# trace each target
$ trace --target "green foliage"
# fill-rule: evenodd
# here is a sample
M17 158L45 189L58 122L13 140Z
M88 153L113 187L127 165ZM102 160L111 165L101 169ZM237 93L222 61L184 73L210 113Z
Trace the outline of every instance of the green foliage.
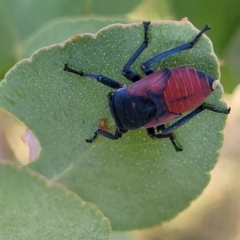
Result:
M62 20L56 20L45 26L32 36L29 37L24 45L20 58L25 58L30 57L33 52L41 48L41 47L48 46L52 44L60 43L73 36L83 33L96 33L100 29L109 25L113 23L120 22L125 22L124 19L118 21L116 20L96 18L91 19L87 18L82 18L78 19L74 18L69 18Z
M209 172L214 168L222 142L222 131L227 116L206 111L200 114L175 132L178 141L184 148L184 152L176 153L168 139L156 141L150 140L144 130L129 131L120 141L110 141L100 136L94 144L87 144L84 139L91 137L101 118L107 118L110 132L114 132L115 126L108 109L106 95L111 90L91 79L83 78L63 71L63 67L66 62L70 67L92 73L100 73L126 84L130 83L121 75L122 67L143 40L142 17L140 22L130 25L117 25L99 30L113 23L130 21L124 15L108 19L102 17L94 18L89 14L119 15L143 7L144 13L148 21L153 16L171 16L177 20L187 16L200 29L207 21L214 29L205 33L212 38L217 55L223 57L228 56L237 70L238 57L231 42L231 38L236 30L239 15L237 6L231 7L227 15L221 14L225 10L216 10L214 3L179 1L142 1L124 1L120 4L112 0L73 0L70 5L68 0L41 1L31 0L20 1L0 0L0 78L13 66L0 85L0 107L15 116L33 132L40 142L41 150L39 159L22 169L6 165L0 165L0 192L4 193L0 199L0 221L4 226L0 231L1 239L19 238L32 240L38 233L39 239L55 238L62 239L92 239L108 239L110 228L108 218L114 230L130 230L151 227L169 220L188 207L190 203L200 195L210 180ZM142 62L163 51L191 40L199 30L195 29L189 22L154 22L150 28L150 44L132 68L141 74L139 66ZM220 78L219 65L210 40L204 35L194 48L169 58L154 66L155 69L187 65L211 74L216 78ZM235 85L236 76L232 71L230 62L226 62L221 74L225 88L230 92ZM208 103L224 108L225 104L219 100L223 89L219 89L207 99ZM110 239L130 239L129 235L113 234ZM223 1L219 1L219 9L226 9ZM14 66L18 59L29 58L19 62ZM21 225L15 216L21 217Z
M9 165L0 165L1 182L0 187L1 196L0 207L1 214L0 215L1 228L0 233L1 239L80 239L82 240L107 239L110 233L110 226L109 222L94 206L84 202L78 197L64 188L39 176L31 171L24 171Z
M132 1L127 0L123 0L120 2L117 0L100 0L102 1L96 0L85 0L85 11L87 14L89 10L89 13L105 15L111 16L116 15L125 14L132 10L133 9L139 4L143 1L141 0L130 0Z
M72 0L70 4L68 0L53 0L49 1L27 0L23 2L12 0L1 0L0 4L7 7L6 9L8 16L13 22L15 24L15 28L18 33L19 40L21 41L25 39L28 35L35 31L43 24L52 19L59 18L65 16L78 16L81 14L106 14L106 10L112 6L110 15L117 14L123 14L131 10L140 0L135 0L129 1L123 0L121 6L117 6L116 0L102 0L101 2L97 0ZM22 14L27 10L28 14ZM44 11L44 17L42 16Z
M12 21L12 20L6 13L6 9L3 4L2 5L0 1L0 51L0 79L2 78L4 74L10 67L14 65L15 60L16 56L16 36L14 31L14 27Z
M101 73L127 84L128 82L121 74L122 67L132 53L142 42L143 34L143 28L141 23L133 25L116 25L103 30L95 37L88 35L75 36L63 45L57 45L42 49L33 55L31 61L27 60L21 62L7 75L0 88L0 106L19 118L26 126L32 130L40 142L42 150L39 159L33 163L29 167L50 179L57 181L76 193L84 199L97 205L102 212L109 218L114 229L127 230L152 226L171 218L188 206L190 202L198 196L209 181L208 173L216 163L217 154L216 150L220 148L222 140L221 131L224 124L225 116L208 112L201 114L176 132L177 138L185 149L182 153L176 153L169 140L154 141L148 138L144 130L133 131L128 133L120 141L110 141L101 137L93 144L86 144L84 139L90 137L103 117L109 119L110 130L114 132L114 125L107 106L106 95L110 90L92 80L84 79L63 71L63 67L65 63L76 69L80 69L86 72ZM134 67L138 72L141 62L160 52L193 39L198 31L188 22L157 22L151 24L149 47L142 55ZM192 50L186 51L167 59L156 65L156 69L161 68L188 65L204 71L218 78L218 65L214 54L209 54L212 50L212 46L208 38L204 36ZM211 104L224 107L217 101L221 95L220 89L207 100Z

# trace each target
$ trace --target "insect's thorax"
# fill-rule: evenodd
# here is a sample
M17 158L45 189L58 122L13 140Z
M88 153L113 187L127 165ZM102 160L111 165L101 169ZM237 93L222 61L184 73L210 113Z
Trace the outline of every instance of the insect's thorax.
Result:
M177 68L171 69L166 86L164 90L163 96L166 107L170 113L180 114L189 111L193 110L204 102L205 98L209 96L213 90L212 85L215 79L211 76L203 72L197 70L193 68L185 67Z
M133 95L129 95L126 88L124 88L119 91L115 92L113 99L111 102L109 102L110 111L114 119L116 124L119 129L130 130L136 129L140 128L150 121L150 120L154 115L156 111L156 107L154 103L151 101L140 96Z

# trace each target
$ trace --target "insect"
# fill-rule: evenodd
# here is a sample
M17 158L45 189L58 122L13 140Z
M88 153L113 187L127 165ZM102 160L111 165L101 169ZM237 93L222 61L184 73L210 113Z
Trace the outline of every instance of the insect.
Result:
M173 48L157 55L148 60L141 65L141 69L146 76L144 77L133 71L131 67L136 60L147 47L149 41L148 30L151 22L143 22L144 36L143 42L127 62L123 68L122 73L124 77L133 82L130 86L126 86L108 77L99 74L87 73L75 70L65 64L64 70L84 77L88 77L96 80L102 84L118 90L108 93L108 103L111 113L116 125L116 129L114 134L107 131L102 128L98 128L90 139L86 139L86 142L92 143L99 134L109 139L114 140L121 138L123 134L130 130L145 128L149 136L153 139L169 138L176 151L182 151L182 147L177 144L173 131L180 127L202 111L207 110L228 115L231 109L219 109L211 105L204 103L205 98L211 94L219 85L219 81L210 75L191 67L177 67L169 69L165 68L154 72L152 65L160 61L165 58L192 48L199 40L204 32L212 28L207 24L195 37L192 41ZM165 124L180 117L184 112L189 112L187 115L179 119L171 125L166 127Z

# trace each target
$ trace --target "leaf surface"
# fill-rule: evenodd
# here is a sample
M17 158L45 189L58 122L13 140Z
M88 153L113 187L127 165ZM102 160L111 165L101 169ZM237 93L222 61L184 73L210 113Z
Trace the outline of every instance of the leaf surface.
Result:
M219 149L222 143L222 132L225 122L226 116L207 111L200 114L175 132L178 141L185 149L181 152L176 153L168 138L157 141L151 140L143 129L130 131L117 141L113 141L100 137L92 144L85 143L84 139L91 137L102 118L108 118L109 132L114 132L115 127L109 111L106 96L111 90L91 79L85 78L63 71L63 67L66 62L70 67L89 73L100 73L126 84L130 84L121 74L122 68L132 54L142 42L143 36L143 28L141 23L125 25L114 25L101 31L96 35L77 35L65 43L49 47L36 52L31 59L22 61L11 70L0 86L0 106L16 116L30 128L39 140L42 149L39 159L28 167L51 179L57 181L78 194L85 200L93 203L110 219L112 226L115 230L129 230L153 226L174 217L185 208L201 193L208 183L210 178L209 173L216 163ZM140 73L140 64L155 55L168 49L192 40L199 31L192 26L188 21L163 21L153 22L150 26L149 33L150 39L149 46L134 64L133 69ZM219 70L217 58L213 52L211 41L204 35L194 48L163 60L159 63L154 65L155 69L169 68L179 66L191 66L219 78ZM222 92L220 87L206 101L210 104L226 109L226 105L219 101Z
M1 225L0 232L1 239L83 239L81 240L108 239L110 232L110 225L108 220L98 211L96 207L83 201L74 194L54 183L46 180L31 171L21 170L10 165L2 165L0 167L0 174L1 178L0 187L1 196L0 197L0 207L1 211L0 218Z
M53 44L60 43L73 36L78 34L85 33L95 33L102 28L107 26L113 23L122 22L125 20L118 21L120 20L101 18L90 18L92 19L84 18L66 18L62 20L55 20L45 25L34 34L27 39L24 45L23 50L20 57L22 59L28 57L30 57L32 53L40 48Z

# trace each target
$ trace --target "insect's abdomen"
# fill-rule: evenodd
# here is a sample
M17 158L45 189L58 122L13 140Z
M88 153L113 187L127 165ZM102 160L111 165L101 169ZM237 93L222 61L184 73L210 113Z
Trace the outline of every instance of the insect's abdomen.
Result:
M185 67L177 68L171 69L167 83L163 93L164 101L169 112L176 114L180 114L194 109L203 103L206 97L210 95L212 91L212 84L215 79L211 76L203 72L197 70L193 68Z

